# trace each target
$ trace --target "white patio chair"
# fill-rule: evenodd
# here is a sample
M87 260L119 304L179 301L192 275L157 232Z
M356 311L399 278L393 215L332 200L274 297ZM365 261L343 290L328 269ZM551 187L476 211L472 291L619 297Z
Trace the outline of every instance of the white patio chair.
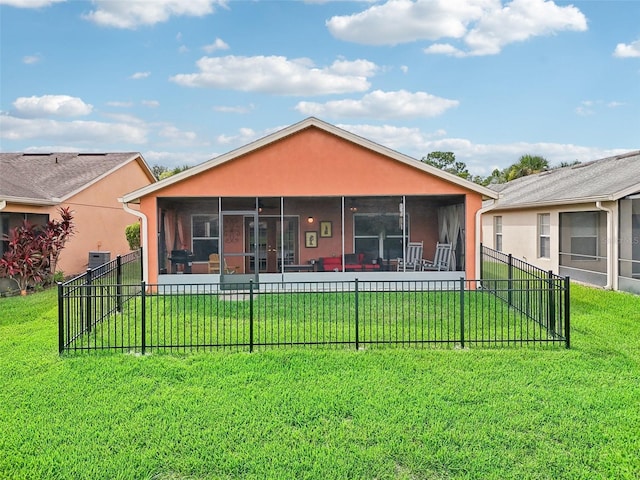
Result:
M446 271L450 270L452 249L452 244L446 243L441 243L437 242L436 249L433 261L423 260L422 263L422 271Z
M406 248L406 259L400 258L397 259L397 271L417 271L421 270L422 263L423 261L422 257L423 249L423 242L409 242Z

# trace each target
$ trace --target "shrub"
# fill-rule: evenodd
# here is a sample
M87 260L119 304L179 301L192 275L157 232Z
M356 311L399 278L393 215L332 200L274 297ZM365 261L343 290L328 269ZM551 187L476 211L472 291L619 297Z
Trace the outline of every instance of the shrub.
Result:
M125 230L126 239L127 239L129 246L132 251L140 249L140 222L135 223L127 226Z
M49 220L45 226L41 227L32 225L25 220L22 225L11 230L6 237L8 241L8 248L0 260L0 276L12 278L18 283L21 293L26 294L27 289L30 285L34 286L47 283L52 279L60 254L69 238L73 234L74 226L72 222L73 216L69 209L60 207L59 212L62 220Z

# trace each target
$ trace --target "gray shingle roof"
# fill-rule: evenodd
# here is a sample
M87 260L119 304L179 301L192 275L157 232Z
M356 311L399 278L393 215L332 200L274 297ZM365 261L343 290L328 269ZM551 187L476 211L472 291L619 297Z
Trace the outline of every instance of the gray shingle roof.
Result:
M56 201L63 199L87 186L109 172L140 156L137 152L123 152L119 153L87 154L75 153L26 154L22 153L0 153L0 201L5 197L12 197L48 201Z
M615 200L627 195L640 192L640 150L616 156L556 169L520 178L504 184L492 185L490 187L501 194L497 208L513 208L529 206L577 203L582 201Z

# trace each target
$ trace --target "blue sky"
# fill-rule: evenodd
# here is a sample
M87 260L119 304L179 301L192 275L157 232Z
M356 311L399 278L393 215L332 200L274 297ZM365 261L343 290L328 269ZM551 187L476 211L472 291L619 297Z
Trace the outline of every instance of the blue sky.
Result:
M452 151L476 174L484 175L513 163L523 154L543 155L553 166L563 161L586 161L640 148L640 0L600 1L489 0L299 1L134 0L130 1L0 0L0 150L5 151L140 151L150 165L196 165L312 115L418 159L433 151Z

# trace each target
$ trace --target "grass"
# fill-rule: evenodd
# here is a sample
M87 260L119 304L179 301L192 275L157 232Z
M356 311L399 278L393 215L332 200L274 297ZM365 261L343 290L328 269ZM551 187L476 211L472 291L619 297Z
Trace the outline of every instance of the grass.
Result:
M131 355L116 353L93 353L61 357L57 355L56 296L53 290L24 297L0 298L0 479L230 479L234 478L385 479L605 479L634 479L640 476L640 297L573 285L572 290L572 350L531 348L451 350L390 349L357 351L284 348L253 353L217 353Z

